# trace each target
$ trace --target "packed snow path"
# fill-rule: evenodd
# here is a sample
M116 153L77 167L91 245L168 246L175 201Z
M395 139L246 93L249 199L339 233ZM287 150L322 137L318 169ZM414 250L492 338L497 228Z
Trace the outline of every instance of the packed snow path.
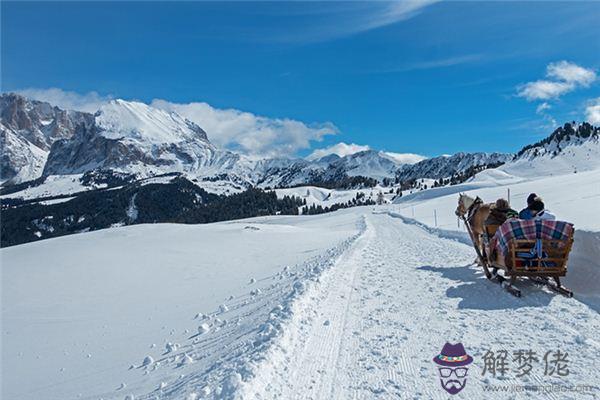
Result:
M293 318L252 379L241 387L241 398L327 399L416 398L445 399L449 396L440 386L433 358L445 342L462 342L475 360L470 367L467 385L458 398L592 398L597 395L600 376L595 360L600 356L598 337L600 321L596 312L574 299L568 299L526 282L520 282L524 297L516 299L496 285L485 280L480 270L470 264L474 257L472 248L460 243L435 236L389 215L375 213L367 216L367 230L333 267L323 273L319 283L313 286L293 306ZM544 365L537 362L528 377L516 377L517 371L510 372L502 379L482 375L484 354L488 351L508 350L511 362L513 350L530 349L536 351L540 360L549 349L569 352L569 377L544 376ZM591 393L483 392L490 385L551 385L595 385Z

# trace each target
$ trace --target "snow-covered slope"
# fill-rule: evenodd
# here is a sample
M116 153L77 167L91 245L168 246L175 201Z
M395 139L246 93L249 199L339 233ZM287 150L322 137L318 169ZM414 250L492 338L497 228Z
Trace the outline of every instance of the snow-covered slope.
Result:
M114 100L102 106L96 114L95 119L99 127L103 129L101 135L107 138L135 141L139 147L150 150L153 144L177 143L196 140L207 141L207 135L200 127L176 113L154 108L140 102L129 102L122 100Z
M398 169L402 164L396 159L389 156L385 152L370 150L366 150L343 157L331 164L336 168L344 170L350 176L363 176L372 177L381 180L384 178L393 178Z
M539 179L517 179L493 181L478 180L474 182L423 191L396 199L396 204L406 217L414 217L423 222L434 226L434 209L437 215L437 226L446 229L457 228L457 219L454 212L457 206L458 193L463 192L471 196L478 196L487 202L492 202L499 198L508 198L510 189L510 201L512 207L519 210L526 207L526 197L533 192L542 197L547 207L560 218L574 223L576 228L598 232L600 231L600 215L595 210L597 202L600 201L600 169L591 171L551 176L543 176Z
M7 182L16 184L35 179L41 176L48 156L48 151L36 146L13 130L7 128L0 122L0 148L2 148L2 153L0 156L0 169L1 183Z
M568 123L561 127L557 128L552 134L540 142L525 147L510 161L498 169L514 176L535 178L542 176L581 172L600 168L600 129L587 123L578 124L574 123Z
M510 188L510 201L515 208L525 208L525 200L529 193L534 192L543 197L547 206L561 217L575 223L577 227L587 230L600 231L600 220L597 213L590 212L600 195L600 141L598 136L600 129L587 124L575 125L567 124L542 141L524 148L511 160L497 168L485 170L477 174L465 183L423 191L396 199L402 210L409 206L412 217L413 210L416 218L429 224L433 223L433 209L437 210L439 226L451 228L456 225L456 218L453 212L456 207L456 193L463 192L479 196L489 203L500 197L507 197Z
M470 168L486 166L496 166L510 160L513 156L509 154L501 153L468 153L460 152L450 156L441 156L424 160L411 165L403 165L398 171L396 175L399 180L405 181L422 178L438 179L443 178L450 178L452 175L467 172Z
M276 189L275 192L280 199L286 196L294 196L299 198L305 200L307 205L319 205L323 207L330 207L336 204L344 204L357 198L357 195L362 196L367 200L376 201L379 192L383 193L385 202L391 202L394 197L396 197L395 190L377 185L373 188L353 189L341 190L343 189L329 189L312 186L302 186L291 188Z
M335 250L359 231L360 215L348 214L313 217L271 217L205 225L154 224L112 229L48 240L0 250L2 281L2 399L122 399L131 394L141 395L155 391L164 382L162 393L172 392L172 398L186 399L187 384L181 387L181 377L200 382L212 391L211 397L217 397L215 389L227 383L230 375L243 371L243 362L261 349L278 328L279 319L271 316L287 307L293 293L299 290L314 269L335 258ZM147 367L142 364L147 355L153 360ZM190 340L205 325L206 332Z

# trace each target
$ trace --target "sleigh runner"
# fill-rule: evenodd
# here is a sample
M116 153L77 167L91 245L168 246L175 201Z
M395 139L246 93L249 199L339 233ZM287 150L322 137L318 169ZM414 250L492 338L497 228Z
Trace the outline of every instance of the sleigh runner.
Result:
M473 228L473 217L475 210L463 208L466 212L460 214L460 204L456 213L464 222L487 278L492 281L501 283L506 290L517 297L521 297L521 291L514 286L518 277L527 277L536 283L544 285L555 291L568 297L573 297L573 292L561 285L560 278L566 276L568 257L573 244L574 228L572 224L562 221L522 220L514 218L509 219L500 225L484 225L481 233L476 232ZM474 208L484 204L480 201L473 201Z

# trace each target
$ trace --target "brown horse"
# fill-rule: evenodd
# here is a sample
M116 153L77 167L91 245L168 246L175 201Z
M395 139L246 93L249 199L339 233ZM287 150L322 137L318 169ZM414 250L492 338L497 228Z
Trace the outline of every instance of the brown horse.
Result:
M464 219L469 226L473 235L474 243L482 255L483 253L483 244L480 236L484 233L484 222L488 217L492 205L484 203L479 197L475 198L475 199L463 193L459 193L458 205L455 214Z

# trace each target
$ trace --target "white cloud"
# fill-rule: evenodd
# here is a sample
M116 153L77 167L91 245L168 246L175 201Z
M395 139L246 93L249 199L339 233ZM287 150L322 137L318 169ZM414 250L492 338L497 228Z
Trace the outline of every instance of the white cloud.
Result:
M371 14L364 14L365 17L362 24L357 24L356 30L361 31L365 31L377 28L398 22L412 17L424 8L441 0L403 0L405 1L385 2L381 4L385 7Z
M546 69L546 79L539 80L522 84L517 87L517 96L526 98L528 101L557 99L564 94L572 91L579 87L587 87L596 80L597 76L594 70L582 67L567 61L559 61L548 65Z
M41 89L30 88L16 91L16 92L24 96L35 100L47 102L60 108L64 109L81 111L93 113L97 111L101 105L112 99L112 96L103 96L94 91L84 94L80 94L75 92L67 91L57 88Z
M518 92L518 97L525 97L528 101L541 100L549 100L557 98L566 93L574 90L575 86L574 84L566 82L557 82L545 80L539 80L534 82L529 82L519 87Z
M414 164L423 160L427 158L427 157L418 154L410 153L400 153L388 152L384 152L384 154L393 159L397 162L404 164Z
M348 155L357 153L363 151L370 150L370 147L367 145L360 145L353 143L349 144L341 142L334 145L324 148L314 150L306 159L311 160L315 160L328 155L335 154L341 157Z
M551 107L547 102L543 102L537 106L536 111L537 114L541 114L550 109Z
M256 158L293 156L300 150L310 148L313 141L321 141L324 136L339 133L338 128L331 122L308 124L296 120L284 118L269 118L233 109L217 109L204 102L199 102L184 104L174 103L159 99L154 99L150 105L154 107L174 111L196 123L206 131L210 141L219 147L229 149ZM21 94L32 99L44 101L61 108L91 112L95 112L105 103L111 100L114 96L102 96L95 92L83 94L62 90L57 88L43 89L32 88L16 91Z
M595 71L591 69L587 69L570 62L564 61L559 61L561 62L552 63L547 66L547 77L579 85L586 87L595 81L596 77Z
M485 55L479 54L468 54L464 55L456 56L445 58L411 63L407 63L397 67L379 69L372 72L377 73L387 73L406 72L416 70L421 70L441 68L449 67L471 63L479 61L483 59Z
M174 103L159 99L154 99L150 105L154 107L176 112L186 118L196 123L206 131L210 140L219 147L225 148L254 157L276 157L291 156L303 149L310 148L312 141L321 141L324 136L336 134L340 131L331 122L307 124L300 121L289 119L269 118L233 109L217 109L204 102L196 102L184 104Z
M543 102L536 107L536 113L542 117L538 125L537 129L544 131L548 131L554 129L557 125L557 123L553 116L547 112L553 107L549 103Z
M417 15L426 7L441 0L404 0L400 1L342 2L333 1L329 2L316 2L311 5L310 11L304 10L311 18L309 23L296 24L293 19L282 28L278 27L274 32L267 27L261 31L260 35L270 41L293 43L307 43L322 42L346 37L376 29L409 19Z
M596 125L600 125L600 97L590 100L585 110L586 120L590 123Z

